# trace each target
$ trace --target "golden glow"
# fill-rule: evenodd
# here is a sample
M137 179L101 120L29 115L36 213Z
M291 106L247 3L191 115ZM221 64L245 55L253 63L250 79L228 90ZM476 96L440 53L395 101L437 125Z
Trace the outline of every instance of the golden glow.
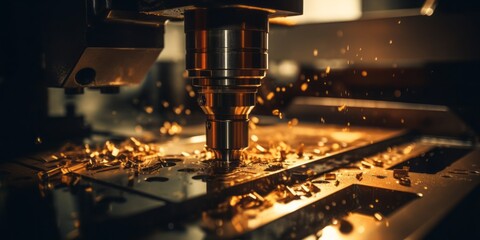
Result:
M327 66L325 72L325 73L329 74L331 70L331 67L329 66Z
M264 101L262 97L258 96L257 97L257 102L261 105L265 104L264 103Z
M177 134L181 133L183 129L179 124L175 122L171 122L165 121L163 124L163 125L159 130L161 134L165 135L167 134L172 136Z
M308 88L308 84L307 83L303 83L300 88L301 90L301 91L305 92Z
M269 101L273 99L275 95L274 92L269 92L271 93L268 93L266 97L268 99L266 100L270 100Z
M427 16L432 16L434 12L436 5L436 0L426 0L420 11L421 14Z
M330 136L335 140L341 142L351 143L358 140L363 136L365 135L359 132L332 132Z
M149 114L151 114L153 111L154 110L153 107L149 106L148 106L146 107L145 108L145 112Z
M337 228L331 225L322 229L321 234L321 238L320 236L319 240L328 240L343 239L343 238L340 233L337 229Z
M361 0L304 0L304 10L303 15L284 18L285 17L271 19L270 22L279 24L288 25L306 24L326 22L344 21L348 21L355 20L361 17L362 13L361 4Z

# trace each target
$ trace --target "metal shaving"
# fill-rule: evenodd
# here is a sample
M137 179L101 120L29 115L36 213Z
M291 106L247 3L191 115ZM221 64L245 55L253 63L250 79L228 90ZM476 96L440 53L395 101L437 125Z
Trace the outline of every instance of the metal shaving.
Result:
M39 179L46 180L59 174L65 174L84 171L85 170L93 170L97 172L120 168L125 169L132 169L141 173L151 173L156 171L161 168L170 166L170 164L153 145L144 143L132 137L116 145L111 141L106 141L105 144L98 146L92 146L88 144L80 146L69 143L62 147L58 153L53 156L58 160L64 160L57 167L47 171L38 172ZM198 154L202 156L206 156L206 149ZM190 156L190 153L182 153L183 156Z

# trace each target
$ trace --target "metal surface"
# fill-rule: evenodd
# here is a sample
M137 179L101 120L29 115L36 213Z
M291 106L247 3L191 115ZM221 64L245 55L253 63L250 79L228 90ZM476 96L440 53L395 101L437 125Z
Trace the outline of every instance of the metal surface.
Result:
M287 151L285 157L270 159L266 153L249 150L249 156L239 165L227 171L216 171L214 160L203 160L197 151L205 142L196 137L155 144L155 149L161 149L167 164L150 172L139 172L135 174L131 169L113 168L82 170L61 176L63 184L54 188L47 184L43 188L46 195L57 199L57 215L62 216L60 228L63 234L74 232L82 238L116 237L143 239L162 238L187 239L220 238L224 239L241 238L263 239L268 238L296 239L303 238L377 239L422 238L461 200L477 187L480 182L478 159L480 152L469 142L458 140L413 135L400 131L366 128L351 128L347 131L339 127L324 125L300 125L287 129L281 125L262 127L252 132L260 139L249 147L260 149L272 142L283 142L292 148L304 142L302 150ZM20 165L46 170L54 168L59 160L50 159L46 153L42 155L17 161ZM407 180L395 178L395 168L411 167L406 174ZM70 212L76 212L74 220L68 217ZM76 221L80 222L80 228L73 227ZM427 166L429 171L424 171L423 166Z
M317 143L308 132L314 130L313 126L305 126L299 126L289 133L297 137L285 141L293 146L298 146L302 142L305 146L305 156L299 157L295 154L288 154L285 160L265 158L263 162L255 163L255 160L246 159L239 165L227 169L221 164L217 164L215 160L208 160L200 158L191 152L203 149L205 142L188 143L188 141L167 143L158 145L154 148L168 149L164 158L167 164L155 171L151 172L140 173L133 184L127 180L132 173L121 168L117 168L110 171L97 170L89 170L78 172L84 177L120 187L166 201L185 204L193 201L197 202L201 199L211 199L215 194L227 191L246 192L250 191L251 186L262 185L269 187L281 180L282 176L304 166L315 166L316 175L350 163L348 157L340 158L341 154L350 150L359 150L358 154L366 154L362 147L369 145L373 150L376 145L381 148L388 142L398 141L407 137L403 131L380 131L372 129L354 129L350 132L343 133L341 129L333 127L325 127L322 133L318 133L314 135L326 138L328 142L326 147L331 149L327 153L312 153ZM281 126L273 126L256 132L265 139L257 144L268 146L268 141L274 141L269 135L274 136L273 132L282 133ZM148 181L152 177L160 177L167 179L164 181ZM181 155L182 152L189 153L187 156ZM338 157L329 157L334 154ZM271 181L270 185L265 181Z
M353 125L382 126L392 128L405 128L418 131L424 134L458 137L462 136L468 138L475 136L475 132L453 111L448 106L425 104L418 104L372 100L337 98L332 98L324 97L320 98L312 97L297 97L285 112L290 116L294 116L312 120L318 119L318 116L323 116L327 122L349 122ZM338 106L345 106L346 111L338 111ZM364 120L363 116L368 116Z

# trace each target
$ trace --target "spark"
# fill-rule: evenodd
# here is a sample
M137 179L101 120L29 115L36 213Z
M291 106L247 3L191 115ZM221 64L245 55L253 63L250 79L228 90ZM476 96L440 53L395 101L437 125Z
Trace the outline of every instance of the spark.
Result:
M340 112L341 112L345 110L346 109L346 105L344 104L340 106L336 109Z
M383 218L383 216L379 213L374 213L374 216L377 221L381 221Z
M331 70L331 67L329 66L327 66L325 72L325 73L329 74Z
M307 83L303 83L301 86L301 91L305 92L308 88L308 84Z
M288 121L288 126L291 127L298 125L299 121L297 118L293 118L292 120Z
M146 106L145 108L145 112L149 114L153 113L153 109L154 111L153 107L150 106Z
M174 112L176 115L180 115L183 111L184 107L184 105L179 105L178 107L174 108Z
M274 92L269 92L266 97L268 101L269 101L273 99L275 95Z
M258 96L257 97L257 102L261 105L265 104L264 103L264 101L262 97Z

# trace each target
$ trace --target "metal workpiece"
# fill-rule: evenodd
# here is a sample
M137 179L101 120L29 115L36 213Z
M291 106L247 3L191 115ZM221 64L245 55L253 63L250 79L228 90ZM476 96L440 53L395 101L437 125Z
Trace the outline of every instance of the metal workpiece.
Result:
M430 231L461 199L465 199L477 188L480 178L478 163L479 150L467 141L424 136L400 130L352 127L349 131L342 131L343 126L301 123L293 128L286 128L284 124L263 126L251 131L260 138L254 144L257 148L247 150L248 156L242 163L214 160L203 149L205 142L189 138L149 144L130 137L122 143L107 142L99 148L69 145L74 150L63 154L81 162L61 167L62 173L52 174L60 160L51 159L51 154L43 154L20 160L19 164L11 164L17 168L29 166L33 169L42 169L47 176L39 176L40 187L46 196L55 195L58 222L73 221L80 222L82 237L95 239L109 237L144 239L311 239L323 236L335 239L416 239L427 238ZM86 149L96 152L103 148L107 155L123 156L91 164L94 158L83 156ZM283 159L276 145L279 141L291 148L302 145L302 150L287 151ZM63 223L60 227L63 236L72 231ZM128 159L129 154L143 160L117 163ZM286 134L287 141L277 139L274 133ZM164 155L159 156L156 149L165 149ZM397 169L405 172L404 176L396 176ZM258 152L259 146L265 146L265 152ZM13 171L8 167L3 173Z
M255 105L257 89L261 84L261 79L265 76L268 64L268 12L259 10L236 8L209 8L189 10L185 14L186 52L186 68L188 72L188 77L193 80L193 86L198 90L198 103L207 116L206 127L207 147L214 152L216 158L229 162L241 159L241 151L248 146L248 116Z

